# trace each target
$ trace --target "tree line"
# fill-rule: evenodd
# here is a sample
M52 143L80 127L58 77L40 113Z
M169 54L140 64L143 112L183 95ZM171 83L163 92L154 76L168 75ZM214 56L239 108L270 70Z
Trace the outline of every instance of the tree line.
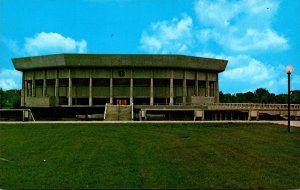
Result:
M0 108L16 108L20 107L21 97L21 90L17 89L9 90L5 91L0 88Z
M219 97L220 97L220 102L223 103L257 103L268 104L266 103L273 104L286 104L288 99L288 95L286 94L281 94L275 95L274 93L270 93L267 89L263 88L259 88L253 92L240 93L232 94L228 93L224 94L221 90ZM291 91L291 104L300 104L300 91Z
M274 93L270 93L267 89L263 88L259 88L253 92L239 93L233 94L220 92L220 102L223 103L263 103L268 104L266 103L286 104L287 102L287 94L281 94L275 95ZM21 95L21 90L17 89L9 90L5 91L0 88L0 108L16 108L20 107ZM294 104L300 104L300 91L292 91L291 96L291 103Z

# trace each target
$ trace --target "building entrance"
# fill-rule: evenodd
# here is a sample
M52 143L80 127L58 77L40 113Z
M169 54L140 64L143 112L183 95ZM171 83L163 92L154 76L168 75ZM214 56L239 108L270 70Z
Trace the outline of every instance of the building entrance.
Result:
M129 99L116 99L116 100L115 104L118 105L129 105Z

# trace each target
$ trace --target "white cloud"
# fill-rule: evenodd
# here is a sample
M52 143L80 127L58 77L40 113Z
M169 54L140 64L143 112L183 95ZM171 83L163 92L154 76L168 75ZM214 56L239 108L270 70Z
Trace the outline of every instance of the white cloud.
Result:
M259 54L270 53L287 50L289 47L289 42L283 35L278 33L272 26L272 22L276 15L279 6L279 2L274 0L213 0L197 0L194 7L198 22L192 21L192 18L186 15L182 19L175 18L170 21L163 21L152 24L149 30L143 32L141 39L141 46L145 51L153 53L188 53L205 57L210 57L229 60L226 70L220 76L221 89L226 92L238 92L250 90L253 91L258 88L266 88L272 92L277 93L282 92L285 82L278 80L285 77L284 66L280 65L275 65L264 62L254 56ZM224 52L223 54L217 53L210 52Z
M200 0L196 2L195 9L197 15L201 23L202 23L206 26L225 27L229 26L229 21L237 14L237 10L238 6L235 2L228 2L224 0L213 1L207 0Z
M19 47L18 41L10 39L4 38L0 39L8 48L11 51L17 56L31 56L44 54L59 53L83 53L87 51L87 42L84 40L77 41L69 37L65 37L58 33L49 32L49 33L43 32L37 34L33 37L25 38L25 42L23 47ZM0 71L0 88L5 90L12 89L16 89L14 88L20 89L21 87L20 81L22 81L21 72L14 70L4 69Z
M273 78L274 73L274 69L270 66L265 65L259 61L255 59L251 58L245 58L245 63L247 64L233 69L228 69L223 73L223 77L232 80L236 80L250 83L250 84L263 82L269 79L269 78Z
M18 71L14 70L5 69L0 71L0 88L4 89L2 90L17 89L21 89L20 81L22 81L22 73Z
M284 50L289 48L288 42L283 36L279 36L276 32L270 29L267 29L263 31L258 31L254 29L248 29L243 37L227 36L221 38L220 41L224 47L226 47L234 51L238 52L242 52L260 50L273 50L271 51L280 50Z
M65 37L62 35L58 33L50 32L48 33L44 32L40 32L42 33L38 33L34 36L25 38L24 46L22 47L19 46L19 42L15 40L4 38L0 39L8 48L11 51L16 55L19 56L32 56L44 54L67 53L85 53L87 50L87 43L84 39L79 41L77 41L69 37Z
M220 45L225 51L242 52L248 52L246 53L261 51L260 52L285 50L289 48L288 40L284 36L279 34L272 28L271 24L278 7L279 6L278 1L268 0L245 0L233 1L219 0L215 1L205 0L198 0L195 6L195 11L200 22L200 25L197 36L201 43L206 43L211 40Z
M87 48L87 43L85 40L77 41L69 37L65 37L58 33L54 33L52 32L48 33L44 32L43 32L36 34L34 37L26 38L25 39L24 49L23 50L26 55L37 55L41 54L58 53L70 53L74 52L78 53L82 53L86 52Z
M241 54L239 53L255 54L285 50L289 48L289 42L284 36L272 28L272 22L277 12L279 5L278 1L270 0L238 0L234 1L224 0L198 0L195 4L195 12L199 22L193 23L191 16L185 15L180 19L174 18L170 21L159 21L151 25L149 30L143 31L140 42L142 49L148 52L155 53L182 53L191 52L195 47L198 49L209 46L209 44L218 44L223 51L227 52Z
M223 54L218 54L207 52L202 53L197 53L197 56L204 57L211 57L219 59L223 59L228 60L228 64L225 71L220 74L220 90L224 92L236 93L241 92L254 91L258 88L264 88L268 89L271 93L286 93L287 83L287 78L284 65L273 65L263 62L258 59L243 54L235 55L228 56ZM297 89L298 86L300 86L300 79L299 75L293 74L291 78L291 89Z
M149 30L143 32L141 38L140 42L141 44L141 48L150 53L183 53L187 51L192 45L192 27L193 23L191 17L185 15L180 19L174 18L170 21L163 21L157 22L152 24Z
M264 88L268 89L271 93L285 93L285 88L287 84L286 79L286 74L284 70L285 66L283 65L270 65L252 57L240 54L236 56L228 56L224 58L230 61L229 62L226 70L222 73L220 75L221 90L227 92L235 93L238 92L254 91L258 88ZM292 81L296 87L300 82L296 82L299 78L296 74L292 80Z
M238 26L243 28L248 27L253 28L253 27L257 28L262 27L264 28L269 26L271 22L273 17L277 11L279 5L278 1L272 0L237 0L233 1L225 0L217 0L213 1L209 0L198 0L195 4L195 11L200 22L206 26L218 27L219 28L231 26Z

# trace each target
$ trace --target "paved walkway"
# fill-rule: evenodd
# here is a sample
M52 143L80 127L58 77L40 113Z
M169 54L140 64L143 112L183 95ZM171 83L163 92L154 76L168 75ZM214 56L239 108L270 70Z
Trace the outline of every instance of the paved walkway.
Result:
M0 121L0 124L21 124L19 123L25 124L29 124L48 123L100 123L98 124L105 123L273 123L282 125L286 125L289 123L286 121L241 121L228 120L224 121L48 121L22 122L23 121L17 122L12 122ZM291 126L298 127L300 127L300 121L291 121Z
M288 122L286 121L269 121L269 122L283 125L288 125ZM291 123L291 126L300 127L300 121L291 121L290 125Z

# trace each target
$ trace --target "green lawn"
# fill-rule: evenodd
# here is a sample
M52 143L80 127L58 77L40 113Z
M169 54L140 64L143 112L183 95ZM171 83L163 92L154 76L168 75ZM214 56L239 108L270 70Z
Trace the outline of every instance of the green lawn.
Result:
M24 188L36 189L45 188L58 189L73 188L77 189L94 188L186 188L245 188L249 189L260 188L278 189L285 188L300 188L300 129L292 128L292 133L288 134L286 127L272 124L159 124L143 124L138 123L134 124L0 124L0 189L13 189Z

